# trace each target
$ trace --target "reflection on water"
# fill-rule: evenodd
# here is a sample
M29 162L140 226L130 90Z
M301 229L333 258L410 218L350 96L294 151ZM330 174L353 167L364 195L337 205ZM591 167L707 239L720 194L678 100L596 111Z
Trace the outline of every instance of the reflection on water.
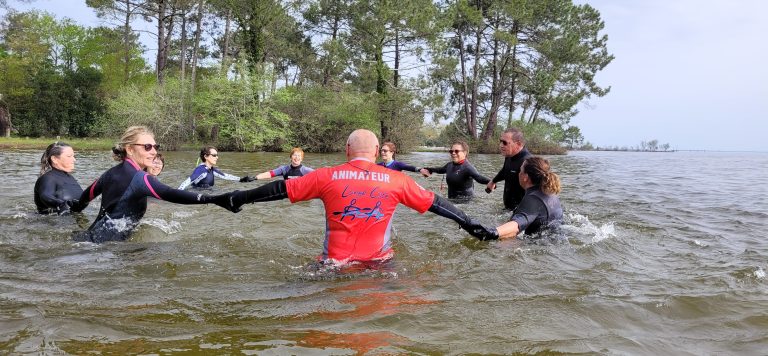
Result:
M320 201L293 204L282 201L247 206L237 215L213 206L181 206L153 200L130 242L98 244L72 242L71 235L86 228L98 212L98 201L81 214L60 217L36 215L32 195L40 151L2 151L6 188L0 195L0 354L344 354L589 353L612 354L762 354L768 345L767 282L768 172L756 168L768 165L768 153L650 153L580 152L550 158L562 181L566 222L558 234L534 240L478 242L443 218L399 208L394 225L395 260L383 266L324 266L313 263L321 250L325 216ZM221 169L236 175L255 174L288 162L285 154L222 152ZM478 189L478 197L460 208L485 222L498 224L507 220L499 190L489 195ZM175 187L194 169L196 152L169 152L161 181ZM85 186L114 163L106 152L79 154L75 177ZM442 164L449 158L443 153L412 153L397 158L418 166ZM501 156L472 154L469 159L486 176L494 174L501 165ZM307 154L305 163L313 168L341 163L344 156ZM255 187L264 182L243 183L218 181L213 193ZM442 177L423 178L412 175L423 187L439 192Z

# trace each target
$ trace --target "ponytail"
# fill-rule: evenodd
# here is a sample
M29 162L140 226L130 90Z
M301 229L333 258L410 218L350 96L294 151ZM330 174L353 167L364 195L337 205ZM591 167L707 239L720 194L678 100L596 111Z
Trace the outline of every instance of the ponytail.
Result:
M41 176L47 172L52 169L52 157L56 157L60 156L63 152L63 147L71 147L70 145L63 142L56 141L48 146L41 157L40 161L41 167L39 174Z
M523 164L523 171L529 178L534 186L538 186L545 194L560 194L561 188L559 176L551 171L549 161L541 157L528 157Z
M542 182L541 187L542 191L547 194L559 194L561 190L560 180L558 175L550 171L545 176Z

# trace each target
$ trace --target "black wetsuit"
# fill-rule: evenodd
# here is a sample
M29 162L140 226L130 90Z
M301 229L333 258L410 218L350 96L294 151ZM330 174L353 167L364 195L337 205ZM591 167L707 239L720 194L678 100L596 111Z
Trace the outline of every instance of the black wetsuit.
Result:
M503 180L504 180L504 189L503 200L505 208L513 210L515 209L522 199L526 191L520 186L518 176L521 166L525 159L533 155L524 147L514 156L505 158L503 167L492 180L495 184Z
M34 187L34 199L38 212L42 214L57 213L61 214L70 211L70 204L72 204L82 195L83 191L80 185L72 175L63 171L53 168L38 178Z
M434 168L424 167L431 173L437 173L446 174L446 180L448 187L448 198L453 199L466 199L470 198L474 195L473 186L473 180L483 184L489 183L490 179L480 174L471 163L465 160L462 163L456 164L452 162L447 163L444 167Z
M75 236L75 240L80 241L102 242L126 240L145 214L147 206L147 197L152 196L158 199L181 204L203 204L211 202L212 197L201 194L174 189L161 183L153 176L143 171L130 158L108 170L85 190L81 196L78 205L72 207L73 212L83 210L96 196L102 195L101 206L97 217L88 230Z
M520 232L524 230L526 234L533 234L551 225L561 222L563 218L563 213L559 198L555 194L550 195L543 192L537 187L532 187L525 191L525 194L517 207L514 211L510 221L517 221Z

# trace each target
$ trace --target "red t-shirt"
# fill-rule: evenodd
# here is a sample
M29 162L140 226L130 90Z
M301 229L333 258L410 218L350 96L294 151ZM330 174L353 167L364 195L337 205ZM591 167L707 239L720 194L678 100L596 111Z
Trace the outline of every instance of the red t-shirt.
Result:
M399 202L421 213L427 211L433 203L435 193L423 189L411 178L400 172L394 171L365 160L354 160L338 166L318 169L304 176L286 181L288 197L292 203L318 198L323 201L326 213L326 236L322 259L331 259L338 264L356 261L383 260L392 257L391 240L391 219Z

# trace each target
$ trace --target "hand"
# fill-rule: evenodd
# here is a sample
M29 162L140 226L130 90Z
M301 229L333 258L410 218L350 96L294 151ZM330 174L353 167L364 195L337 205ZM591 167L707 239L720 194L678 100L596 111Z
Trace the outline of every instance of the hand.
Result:
M418 171L425 177L429 177L431 174L431 172L425 168L423 168Z
M246 175L240 179L240 182L251 182L257 180L258 178Z
M235 191L214 196L209 197L211 202L234 213L240 213L242 204L237 202L235 198L240 191L236 190Z
M475 220L470 218L468 223L461 225L461 227L471 235L477 238L482 241L493 240L499 239L499 235L497 229L492 226L486 226Z
M485 191L490 194L492 191L496 189L496 183L492 181L486 185L486 187Z

